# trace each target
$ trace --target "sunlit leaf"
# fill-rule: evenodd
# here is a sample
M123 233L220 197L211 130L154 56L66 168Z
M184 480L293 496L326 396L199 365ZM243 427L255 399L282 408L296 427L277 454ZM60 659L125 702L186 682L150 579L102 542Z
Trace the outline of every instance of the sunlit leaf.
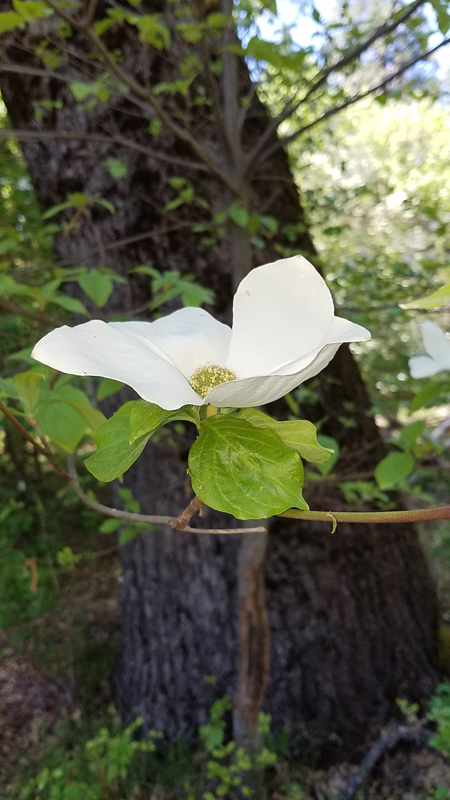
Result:
M222 415L217 415L206 420L189 454L189 469L195 493L209 506L217 510L230 513L239 519L260 519L282 512L291 506L307 510L307 505L302 496L303 470L301 459L296 451L285 446L278 435L271 429L258 429L245 420Z
M333 451L322 446L317 440L317 433L314 425L310 422L306 420L280 421L275 420L269 416L255 409L247 408L239 412L237 416L249 422L256 427L269 428L275 431L284 443L285 445L298 451L299 455L306 460L317 463L321 463L329 460Z
M0 12L0 33L2 33L17 27L25 21L23 17L16 13L11 11Z
M450 304L450 283L449 283L430 294L416 300L404 304L400 304L400 307L406 310L413 309L433 309L445 305Z

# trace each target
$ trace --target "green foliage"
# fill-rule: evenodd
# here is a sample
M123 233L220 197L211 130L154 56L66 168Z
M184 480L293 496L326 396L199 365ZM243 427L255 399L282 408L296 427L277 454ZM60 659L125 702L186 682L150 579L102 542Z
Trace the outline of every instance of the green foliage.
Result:
M153 298L148 308L153 311L175 298L180 297L182 303L186 306L191 306L198 307L204 304L212 303L214 298L213 292L201 286L195 281L195 277L191 275L182 275L177 271L170 271L160 272L153 267L145 265L134 268L133 272L147 275L152 278L152 288Z
M194 491L206 504L217 510L229 512L239 519L261 519L283 511L290 507L308 508L302 496L303 478L303 466L298 453L284 444L278 434L268 428L257 428L242 418L231 418L227 415L216 415L204 421L199 436L189 452L189 470Z
M413 309L434 309L450 304L450 284L447 284L426 296L407 303L402 303L400 307L406 310Z
M330 452L330 456L327 460L316 462L316 466L322 476L328 475L332 470L338 460L340 451L339 444L334 438L321 434L316 437L319 445Z
M186 407L173 411L166 411L158 406L142 401L130 401L123 406L108 420L98 427L94 434L97 445L97 452L86 459L85 464L88 469L100 481L110 481L120 476L128 470L141 453L152 435L163 425L176 420L194 421L195 417L190 409Z
M414 468L414 457L409 453L391 452L385 458L380 461L375 470L375 478L379 488L383 490L394 487L397 483L410 475Z
M112 177L119 179L126 176L128 172L128 168L126 164L122 161L114 158L110 158L103 162L105 166L108 170Z
M438 687L430 702L427 717L436 724L437 728L436 732L429 741L429 744L445 754L450 755L450 683L441 683Z
M102 308L108 300L113 290L114 283L111 276L98 270L86 270L88 269L79 272L77 279L80 286L88 296L98 307Z
M102 727L94 737L86 742L84 749L62 759L56 768L45 766L38 775L30 780L20 793L20 800L102 800L106 796L112 800L121 800L129 784L130 772L139 756L155 750L154 740L159 735L153 731L149 732L147 741L137 741L135 737L136 731L142 727L142 719L138 718L128 726L113 735L107 727Z
M131 410L129 438L131 445L142 436L147 434L150 436L163 425L167 424L172 421L178 421L182 420L196 423L196 419L192 407L186 406L174 411L167 411L154 404L148 403L145 401L139 401L134 403Z
M67 200L48 209L43 215L44 220L51 218L54 216L67 209L75 209L79 212L84 210L90 203L98 204L108 210L111 214L115 214L115 209L112 203L104 199L86 195L80 192L69 194L69 195Z
M227 796L229 791L239 792L243 797L253 797L253 792L246 784L246 775L251 771L260 770L277 762L277 756L273 751L264 745L259 753L251 759L233 740L226 743L226 716L232 709L232 704L227 696L215 701L210 709L209 722L199 728L199 733L204 748L208 756L206 777L210 788L202 794L202 800L215 800ZM262 713L259 718L259 733L266 735L270 735L270 716Z
M105 482L110 481L122 475L134 462L139 456L150 438L150 434L142 435L130 445L130 423L132 409L135 401L130 401L123 406L96 431L95 438L97 445L97 452L87 458L84 463L88 470L99 480Z
M318 463L327 462L335 451L323 446L318 442L316 428L312 423L306 420L278 421L263 413L257 410L249 408L240 411L238 417L246 420L255 427L269 428L275 431L287 447L294 449L298 452L301 457L311 462Z

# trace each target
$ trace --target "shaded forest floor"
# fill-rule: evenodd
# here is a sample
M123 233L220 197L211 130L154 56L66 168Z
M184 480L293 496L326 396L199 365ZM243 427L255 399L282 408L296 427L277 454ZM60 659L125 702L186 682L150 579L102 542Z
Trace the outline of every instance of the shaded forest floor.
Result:
M78 749L104 725L109 725L112 715L118 725L118 717L112 710L109 680L118 644L118 593L120 574L112 541L101 534L89 537L89 551L83 538L83 559L75 565L50 570L54 597L52 602L32 619L19 619L0 630L0 798L19 798L26 781L60 753L60 758ZM364 800L446 800L445 787L450 790L450 760L429 747L401 744L385 754L356 797ZM359 766L347 763L321 770L311 763L296 763L287 759L284 752L287 743L281 740L272 747L279 752L277 764L267 770L266 797L271 800L331 800L340 794ZM119 800L187 800L199 800L203 797L204 785L196 791L196 775L205 772L206 754L201 751L193 752L181 741L162 759L153 755L142 786ZM443 680L450 671L450 631L445 625L450 619L449 524L440 523L422 534L438 585L442 608L442 643ZM31 568L22 578L31 584L34 572ZM193 795L185 788L188 782L192 788ZM41 797L34 793L22 796Z

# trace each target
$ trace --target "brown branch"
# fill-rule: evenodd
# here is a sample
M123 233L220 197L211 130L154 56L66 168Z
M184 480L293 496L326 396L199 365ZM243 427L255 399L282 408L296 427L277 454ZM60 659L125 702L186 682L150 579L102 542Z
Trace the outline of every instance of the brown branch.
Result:
M180 229L189 228L198 223L198 221L187 221L163 228L155 230L151 230L138 234L122 238L109 244L104 244L102 248L96 248L83 255L82 260L79 256L75 259L66 259L58 262L59 265L68 266L75 264L81 260L85 261L89 258L96 255L102 251L108 251L125 246L151 238L173 232Z
M325 522L337 522L361 524L384 524L428 521L446 519L450 519L450 505L446 505L412 510L369 512L359 511L303 511L295 509L289 509L276 516L292 519Z
M298 129L288 136L279 139L262 153L259 160L262 162L279 149L285 147L299 136L329 118L380 90L384 89L394 80L417 63L426 59L444 46L450 43L450 36L435 47L407 62L394 73L386 78L380 83L366 91L346 101L340 105L330 109L311 123Z
M310 88L300 101L289 100L282 112L270 123L247 158L245 170L247 175L255 163L265 144L275 132L280 124L288 118L320 88L331 74L352 62L361 55L378 39L392 32L415 12L420 6L424 4L425 0L418 0L407 7L406 11L392 22L385 22L366 40L344 55L339 61L319 72Z
M94 500L84 493L79 483L73 456L69 454L68 459L68 468L70 475L70 480L76 493L84 503L98 512L111 517L136 523L169 525L176 530L175 524L180 517L153 515L145 515L132 512L124 511L106 506ZM186 526L182 532L195 533L216 534L231 534L261 532L267 533L266 529L262 527L237 529L238 528L222 529L204 529L194 528Z
M100 38L96 36L92 29L68 15L52 0L45 0L46 4L62 19L88 38L102 58L109 71L117 78L119 82L127 86L132 94L148 103L156 114L159 120L180 140L186 143L207 167L214 174L234 193L236 193L236 186L222 170L216 161L194 137L188 129L181 126L169 115L153 94L130 75L122 70L103 43Z
M238 71L237 56L227 46L235 43L234 30L228 21L222 31L222 74L221 79L222 85L224 112L224 132L232 164L234 169L241 167L242 153L240 131L238 124L239 107L238 102ZM231 19L233 8L233 0L221 0L221 11L223 15Z
M202 509L205 503L196 495L190 502L186 508L175 520L172 524L172 528L179 530L185 530L189 521L190 521L193 515L198 512L201 517Z
M433 732L421 726L412 726L405 725L398 726L384 734L373 744L357 772L350 780L347 785L333 800L351 800L358 791L363 785L369 774L378 763L385 752L393 748L400 742L409 742L419 745L426 745Z
M41 444L39 444L16 418L1 400L0 402L0 410L6 418L26 440L32 445L36 452L46 457L52 467L56 472L67 480L72 481L71 475L61 468L49 448Z
M49 317L43 313L33 312L27 309L4 300L0 300L0 308L12 314L36 321L42 324L47 323L55 326L64 324L60 321Z
M43 69L31 67L19 64L6 64L0 63L0 72L10 73L55 79L65 83L70 83L74 81L74 77L63 75L49 69Z
M52 132L46 131L16 130L4 129L0 131L0 140L15 138L19 141L32 141L73 140L103 143L111 145L112 144L142 153L152 158L154 158L189 169L194 169L202 171L207 171L207 167L203 164L174 156L170 156L129 139L117 135L95 134L87 134L75 131L68 132L62 131L56 131Z

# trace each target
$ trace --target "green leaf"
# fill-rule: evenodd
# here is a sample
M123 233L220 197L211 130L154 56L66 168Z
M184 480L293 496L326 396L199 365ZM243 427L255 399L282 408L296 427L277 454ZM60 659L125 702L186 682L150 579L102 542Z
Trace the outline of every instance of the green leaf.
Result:
M450 283L449 283L430 294L408 303L399 304L401 308L406 310L415 309L433 309L445 305L450 304Z
M106 422L106 418L102 412L88 404L75 400L67 401L82 416L88 428L94 432L103 424Z
M329 449L331 452L330 458L324 463L316 463L317 468L322 475L325 476L329 474L338 460L340 450L338 442L334 438L320 434L317 438L320 445L325 448Z
M411 411L414 412L424 407L435 404L435 401L439 400L443 392L443 387L441 383L431 380L425 384L421 390L416 394L411 403Z
M97 400L100 401L116 393L122 389L124 385L123 383L115 380L106 378L102 378L99 383L97 391Z
M138 28L139 32L139 40L144 44L149 44L159 50L168 49L170 46L170 33L169 29L162 21L162 17L157 14L151 14L147 15L128 15L127 20Z
M46 282L42 285L41 290L44 297L48 300L55 292L59 287L62 281L58 278Z
M102 523L99 529L100 533L112 533L116 531L124 521L117 519L113 518L109 518Z
M27 22L31 22L35 19L41 19L54 13L53 11L43 3L39 2L36 0L13 0L13 6L15 11Z
M333 451L324 447L318 443L316 430L314 425L310 422L306 420L284 421L278 421L259 411L251 408L246 408L239 412L237 416L249 422L256 427L269 428L275 431L286 446L297 450L300 456L308 461L321 463L329 460Z
M279 513L291 507L307 509L307 505L302 496L303 470L301 459L296 451L286 447L276 433L269 429L257 429L244 419L222 415L217 415L205 420L198 438L192 447L189 456L189 468L195 493L209 506L217 510L233 514L237 519L260 519Z
M172 421L184 420L194 422L194 417L191 409L188 405L175 410L169 411L161 408L157 405L143 401L135 401L131 411L129 439L130 443L134 443L138 439L147 433L150 437L160 427Z
M2 33L12 29L23 23L24 23L24 19L17 13L10 11L0 13L0 33Z
M82 273L77 279L80 286L83 290L99 307L103 307L109 298L113 290L113 281L110 276L102 273L98 270L94 269L88 272Z
M278 223L275 218L271 216L263 215L260 219L261 223L272 233L276 233L278 229Z
M54 295L50 298L49 302L54 303L67 310L72 312L81 314L88 315L88 313L84 305L78 299L58 294L59 295Z
M238 206L232 205L228 210L229 216L237 226L244 228L247 226L249 219L249 214L242 206Z
M425 421L419 420L406 425L401 429L400 434L399 443L402 448L406 450L410 449L417 439L422 433L425 427Z
M70 88L77 102L81 102L91 95L95 93L97 88L95 84L91 83L75 82L70 83Z
M40 408L37 415L37 421L40 428L45 435L62 447L70 452L74 451L86 432L86 422L83 417L73 406L71 402L62 399L60 400L55 399L44 403Z
M44 376L39 373L30 371L16 375L14 379L14 387L19 398L22 404L27 417L32 418L38 401L42 384L44 380Z
M106 30L107 30L116 22L112 19L103 18L94 24L93 29L94 33L97 37L101 37Z
M86 459L85 464L88 470L99 480L105 482L111 481L123 474L134 462L142 452L151 435L145 435L130 444L130 424L131 412L137 401L131 401L126 404L102 425L98 429L95 434L95 438L97 445L97 452Z
M9 276L5 274L0 274L0 296L8 296L16 294L19 286L20 286L14 279Z
M162 128L162 124L159 119L155 119L150 122L148 128L150 135L155 136L156 136L161 132Z
M380 461L375 470L375 479L380 489L384 490L392 487L401 480L407 477L414 470L414 459L412 455L408 453L392 452Z
M106 167L110 173L112 177L119 179L127 175L128 169L127 165L122 161L118 159L111 158L103 162Z
M114 215L116 212L115 206L111 202L104 199L96 198L90 198L89 201L91 202L95 202L102 206L112 214Z
M42 219L45 220L49 219L56 215L62 211L72 207L73 205L71 201L68 200L51 207L42 215Z

